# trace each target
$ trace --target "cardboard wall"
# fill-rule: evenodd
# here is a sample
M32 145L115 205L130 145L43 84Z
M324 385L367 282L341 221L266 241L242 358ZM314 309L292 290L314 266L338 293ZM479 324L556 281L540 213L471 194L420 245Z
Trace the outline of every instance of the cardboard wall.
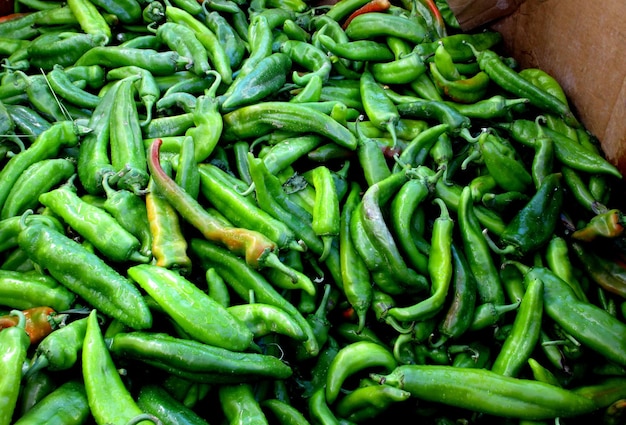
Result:
M624 51L626 44L626 0L605 0L601 2L591 2L587 0L526 0L517 5L515 0L486 0L472 1L449 0L450 7L463 19L464 30L479 26L487 26L503 34L506 48L519 62L522 67L539 67L554 76L562 85L571 102L571 107L584 124L600 141L607 158L617 166L626 176L626 55ZM484 14L480 20L468 18L467 3L482 3L483 10L490 10L492 15ZM498 12L503 10L511 11L498 16Z

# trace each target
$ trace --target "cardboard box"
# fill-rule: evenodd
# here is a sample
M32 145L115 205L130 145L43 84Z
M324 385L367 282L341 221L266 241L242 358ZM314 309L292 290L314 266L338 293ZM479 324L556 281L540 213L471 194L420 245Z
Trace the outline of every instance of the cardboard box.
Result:
M464 30L471 30L486 26L503 34L506 51L517 60L522 68L537 67L549 73L559 81L570 100L570 105L587 129L599 139L607 158L626 176L626 56L623 51L626 44L626 0L607 0L600 2L578 0L448 0L449 5Z

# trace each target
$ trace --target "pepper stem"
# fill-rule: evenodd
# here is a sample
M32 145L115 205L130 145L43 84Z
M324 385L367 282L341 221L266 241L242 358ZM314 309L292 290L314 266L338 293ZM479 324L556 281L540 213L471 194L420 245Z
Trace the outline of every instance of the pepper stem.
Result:
M516 247L512 245L508 245L504 248L502 248L498 247L488 234L488 229L483 229L483 231L482 232L487 242L487 243L492 250L498 254L505 255L507 255L512 254L516 252Z

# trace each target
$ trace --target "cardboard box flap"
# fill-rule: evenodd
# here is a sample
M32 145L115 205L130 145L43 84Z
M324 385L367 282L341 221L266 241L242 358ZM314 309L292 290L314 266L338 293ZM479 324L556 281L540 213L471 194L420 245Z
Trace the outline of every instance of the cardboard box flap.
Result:
M461 27L465 32L485 25L497 19L510 14L515 11L524 0L448 0L448 4L451 10L454 14Z
M448 0L451 10L458 14L457 19L464 21L466 29L479 22L488 23L488 27L502 33L505 51L519 62L520 68L539 67L555 77L562 86L570 101L571 108L590 132L599 139L606 157L626 176L626 56L622 53L626 42L626 0L606 0L600 3L583 0L528 0L524 1L506 0L479 0L475 1L459 0ZM493 19L499 12L503 12L498 19Z

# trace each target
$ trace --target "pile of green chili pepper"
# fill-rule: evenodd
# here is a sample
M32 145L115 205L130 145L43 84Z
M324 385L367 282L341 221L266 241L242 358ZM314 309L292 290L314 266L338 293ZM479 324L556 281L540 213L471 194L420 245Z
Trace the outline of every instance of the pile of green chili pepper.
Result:
M558 81L540 69L521 69L504 51L500 34L490 29L464 34L443 0L341 0L329 6L298 0L17 0L15 14L0 18L0 424L78 424L378 424L391 414L426 424L623 424L626 420L626 246L622 175L604 156L599 143L576 118Z

